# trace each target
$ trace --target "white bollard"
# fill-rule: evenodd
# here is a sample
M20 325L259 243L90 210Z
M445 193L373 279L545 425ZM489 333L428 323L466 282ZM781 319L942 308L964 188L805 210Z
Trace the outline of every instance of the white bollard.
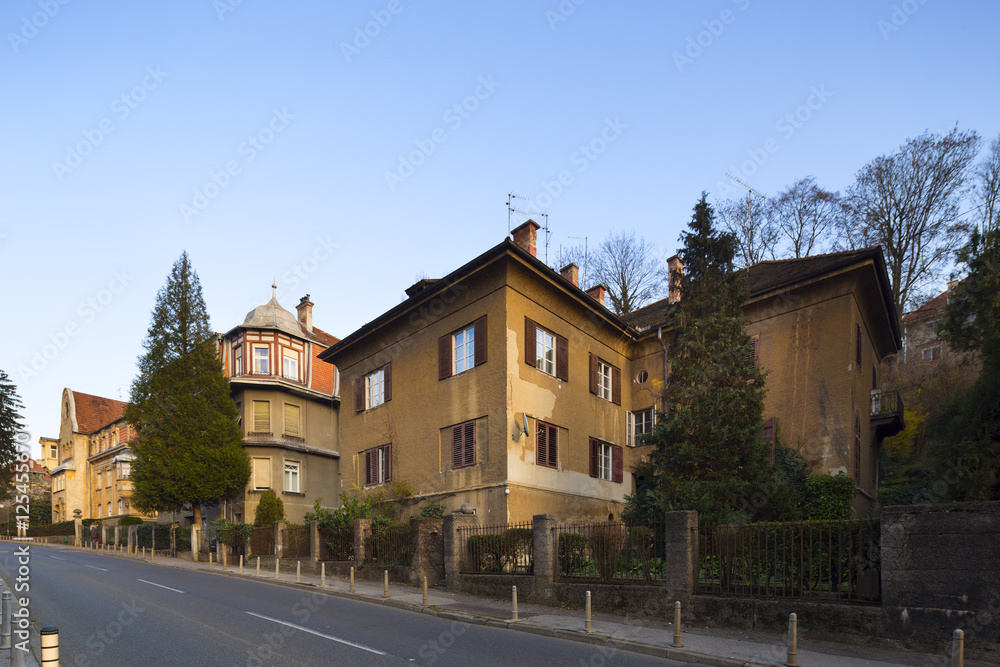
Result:
M40 630L41 640L41 664L47 667L58 667L59 663L59 630L54 626L49 625L44 627ZM17 649L16 653L24 653Z
M353 566L351 566L350 571L350 593L354 593L355 589L354 582L355 571Z
M388 574L388 570L384 570L384 597L389 599L389 587Z
M239 572L242 576L244 569L244 556L242 553L240 556L239 571Z
M260 576L260 556L256 557L256 576Z
M591 592L587 590L586 595L586 625L585 629L587 633L592 633L591 608Z
M785 664L789 667L797 667L797 617L796 613L790 613L789 617L788 636L788 646L787 661Z
M301 568L300 570L301 562L302 561L297 561L296 568L296 583L300 583L301 579L300 578Z
M321 562L321 587L325 587L326 586L325 563L324 561L322 564Z
M427 577L424 575L422 583L422 605L427 607L428 601L428 590Z
M280 559L276 558L275 565L275 580L279 579L279 565Z
M519 621L518 612L517 588L516 585L512 587L512 621Z

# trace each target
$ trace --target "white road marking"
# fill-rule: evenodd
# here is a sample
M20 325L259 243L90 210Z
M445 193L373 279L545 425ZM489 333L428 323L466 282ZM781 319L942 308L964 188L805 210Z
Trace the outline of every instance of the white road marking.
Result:
M387 653L379 650L329 635L298 625L247 611L246 613L253 616L289 627L334 641L379 655L387 655Z
M86 566L91 568L96 569L107 572L108 570L104 568L102 568L95 566L90 565L86 565Z
M67 559L62 558L55 556L51 556L51 555L48 557L55 559L63 561L67 561Z
M162 588L175 592L180 593L184 593L184 591L159 584L149 581L141 579L136 579L139 581Z

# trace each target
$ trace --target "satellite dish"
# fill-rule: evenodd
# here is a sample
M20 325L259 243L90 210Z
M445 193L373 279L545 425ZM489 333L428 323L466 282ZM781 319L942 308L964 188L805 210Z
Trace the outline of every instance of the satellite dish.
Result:
M524 435L528 435L528 424L527 420L526 413L522 413L523 425L523 433Z

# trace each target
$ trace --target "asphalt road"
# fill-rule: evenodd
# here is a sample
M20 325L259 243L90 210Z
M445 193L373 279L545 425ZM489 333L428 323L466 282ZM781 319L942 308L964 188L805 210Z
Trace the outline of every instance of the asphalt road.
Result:
M27 592L15 592L16 597L27 595L31 620L38 626L53 625L59 627L61 665L177 666L396 665L408 664L441 666L498 665L570 665L583 667L684 664L565 640L464 623L268 583L171 568L84 552L31 547ZM0 543L0 572L13 591L20 573L15 543Z

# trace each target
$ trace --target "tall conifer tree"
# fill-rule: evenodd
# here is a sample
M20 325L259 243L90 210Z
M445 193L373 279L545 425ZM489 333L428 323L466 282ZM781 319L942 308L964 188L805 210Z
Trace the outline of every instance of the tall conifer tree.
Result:
M20 411L24 406L14 384L10 380L6 372L0 369L0 492L7 496L13 476L13 467L18 455L17 433L23 428Z
M230 388L217 354L199 279L185 251L174 264L165 284L159 291L144 345L146 351L138 360L139 373L132 383L130 404L126 407L125 418L137 431L137 441L132 445L136 458L132 465L133 505L143 511L170 511L190 503L194 511L195 524L201 526L201 505L235 495L244 489L250 475L250 462L244 450L237 409L230 397Z
M715 228L714 213L704 194L696 206L679 255L684 267L682 275L674 276L681 294L669 349L670 372L666 389L668 408L666 418L656 426L650 440L656 445L643 472L648 482L641 498L632 499L640 506L667 510L696 509L705 522L733 521L747 518L745 509L756 484L768 476L768 451L761 439L764 386L764 378L756 364L742 308L749 294L744 271L734 272L735 238Z

